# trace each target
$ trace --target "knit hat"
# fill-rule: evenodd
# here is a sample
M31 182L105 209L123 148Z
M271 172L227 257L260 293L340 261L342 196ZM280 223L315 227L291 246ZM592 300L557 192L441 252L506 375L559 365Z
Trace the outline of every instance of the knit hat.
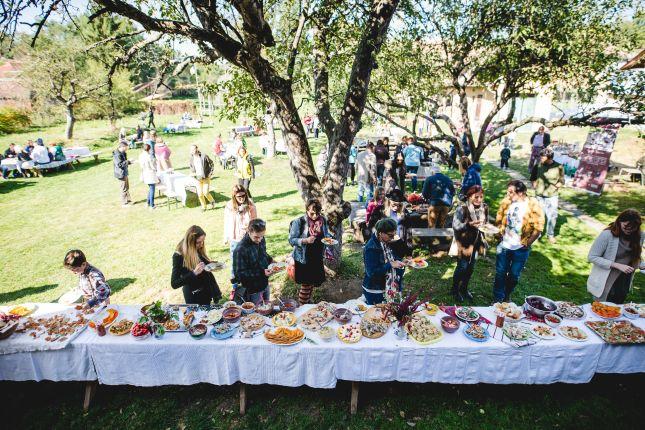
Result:
M470 197L472 195L476 193L482 192L483 194L483 190L481 186L479 185L474 185L470 187L469 187L466 193L466 197Z
M376 223L375 228L376 232L378 233L382 233L396 231L397 229L397 222L391 218L383 218Z

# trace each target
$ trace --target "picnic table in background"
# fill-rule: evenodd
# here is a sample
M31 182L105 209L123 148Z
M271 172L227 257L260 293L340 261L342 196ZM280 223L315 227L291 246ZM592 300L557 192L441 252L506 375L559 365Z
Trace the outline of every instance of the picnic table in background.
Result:
M163 187L159 190L169 197L174 197L180 200L184 206L186 205L187 193L186 189L189 188L197 190L198 182L194 177L187 175L183 173L169 170L158 173L158 177Z

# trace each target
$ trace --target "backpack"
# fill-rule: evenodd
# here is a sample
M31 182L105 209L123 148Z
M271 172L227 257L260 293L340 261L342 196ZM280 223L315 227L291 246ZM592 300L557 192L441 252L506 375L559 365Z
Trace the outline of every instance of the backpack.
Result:
M212 160L206 155L204 155L204 177L209 179L214 169L214 164Z

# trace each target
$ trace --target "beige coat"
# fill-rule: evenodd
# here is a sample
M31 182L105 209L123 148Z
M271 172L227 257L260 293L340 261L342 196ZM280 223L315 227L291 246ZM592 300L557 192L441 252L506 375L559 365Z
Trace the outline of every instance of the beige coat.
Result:
M587 283L587 290L595 297L601 297L611 270L611 264L615 261L618 248L619 238L613 235L610 230L603 230L593 243L588 254L588 261L593 265ZM641 232L641 239L640 243L642 247L645 236ZM634 274L632 273L630 280L630 290Z

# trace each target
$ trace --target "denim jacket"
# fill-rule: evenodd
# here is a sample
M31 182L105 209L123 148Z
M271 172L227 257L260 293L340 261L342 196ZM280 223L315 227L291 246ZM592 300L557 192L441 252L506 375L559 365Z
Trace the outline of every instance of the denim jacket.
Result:
M387 273L391 270L392 267L390 263L386 263L384 253L380 243L375 234L373 234L363 249L363 257L365 270L365 274L363 282L363 287L368 290L385 291L385 286ZM395 255L395 259L399 259Z
M295 219L291 222L290 226L289 241L290 245L294 247L293 253L292 253L294 260L302 264L306 264L306 249L307 245L301 241L309 237L309 232L306 215ZM328 228L327 221L323 216L323 237L331 237Z

